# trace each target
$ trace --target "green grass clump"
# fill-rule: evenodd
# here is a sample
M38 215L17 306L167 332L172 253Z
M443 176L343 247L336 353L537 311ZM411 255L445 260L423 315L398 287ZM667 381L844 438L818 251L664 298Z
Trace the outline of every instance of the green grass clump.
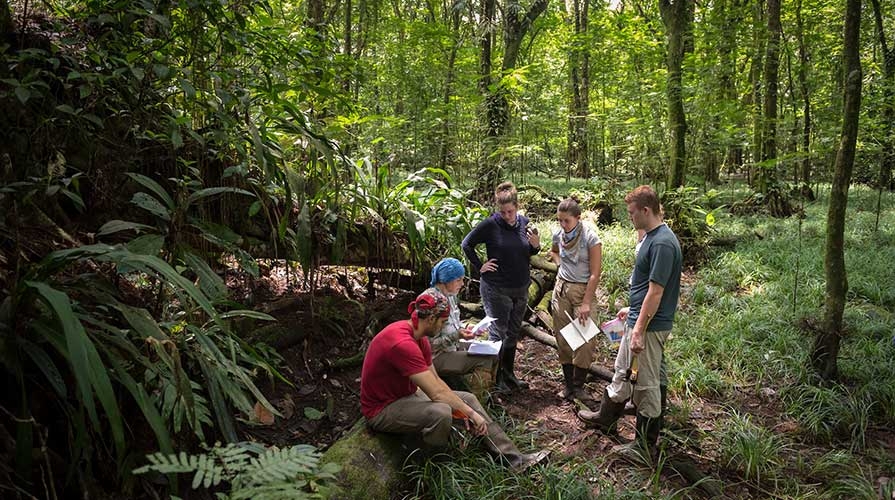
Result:
M752 422L751 417L747 414L743 414L733 411L726 424L720 427L719 437L721 444L721 454L728 466L740 472L745 479L758 485L767 480L776 480L781 472L782 462L780 452L787 447L780 437L769 430Z

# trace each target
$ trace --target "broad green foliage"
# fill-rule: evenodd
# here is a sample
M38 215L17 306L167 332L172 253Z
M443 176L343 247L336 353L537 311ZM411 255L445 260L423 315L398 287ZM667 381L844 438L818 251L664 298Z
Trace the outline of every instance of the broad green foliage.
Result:
M100 445L109 441L114 445L119 465L134 451L127 448L131 432L143 430L143 424L123 421L134 404L154 434L160 450L172 451L172 436L186 426L202 440L214 417L219 431L229 440L236 440L231 407L249 415L256 400L274 411L252 380L256 370L277 375L269 360L230 332L228 320L245 316L258 320L273 320L264 314L236 309L222 313L211 297L158 255L162 244L143 245L142 249L156 248L154 252L138 251L131 245L94 244L51 252L38 262L28 262L23 253L16 256L14 274L3 274L7 294L0 302L0 361L4 371L17 381L16 393L21 398L22 424L19 435L30 436L34 425L64 425L73 444L72 462L87 461L95 449L74 444L89 439ZM0 194L0 201L10 215L38 210L38 203L62 194L71 199L78 199L72 178L58 181L22 182L7 185ZM109 277L115 279L150 283L158 295L177 298L161 312L131 304ZM162 220L172 200L152 182L142 179L158 198L156 205L146 204ZM0 219L0 232L9 236L23 230L15 218ZM31 454L28 440L20 439L19 464L26 472ZM31 405L51 408L60 419L39 414L40 421L30 420ZM152 229L132 223L120 223L123 228ZM214 192L198 190L196 199ZM96 269L107 269L113 273L97 273Z
M228 493L215 493L216 498L233 500L246 499L258 500L263 499L302 499L327 498L327 483L335 478L334 474L340 470L338 465L329 463L319 464L320 454L314 447L307 445L298 445L282 449L275 447L267 448L256 443L241 442L224 445L217 443L205 453L194 455L183 452L176 454L155 453L147 456L149 464L134 470L133 474L145 474L149 472L187 474L193 474L191 485L193 489L217 489L223 482L228 485Z

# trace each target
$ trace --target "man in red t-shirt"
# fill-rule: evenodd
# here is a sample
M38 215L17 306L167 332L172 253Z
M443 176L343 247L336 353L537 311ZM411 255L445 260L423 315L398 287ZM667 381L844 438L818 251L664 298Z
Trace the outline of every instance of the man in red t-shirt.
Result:
M487 450L502 457L515 469L524 469L541 461L549 453L545 451L523 455L501 429L484 410L474 395L467 392L451 390L435 371L428 338L438 334L449 316L450 306L447 297L436 291L430 290L419 295L408 307L410 319L392 323L375 336L366 353L361 374L361 408L369 426L376 431L406 434L421 434L424 443L431 446L448 446L454 421L465 423L466 429L479 436L487 436L482 441Z

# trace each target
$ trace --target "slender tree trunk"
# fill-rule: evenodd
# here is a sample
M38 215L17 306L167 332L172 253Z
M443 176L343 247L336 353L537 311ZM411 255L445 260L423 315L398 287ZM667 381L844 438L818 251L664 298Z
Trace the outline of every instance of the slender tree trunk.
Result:
M773 185L776 180L777 134L777 109L779 70L779 47L781 38L780 5L780 0L767 0L767 26L768 40L766 45L764 62L763 105L761 154L760 159L762 163L756 173L756 181L758 192L767 193L769 186Z
M810 57L804 39L804 27L801 15L802 7L802 0L797 0L796 15L796 35L799 47L799 59L800 63L798 73L799 86L801 91L803 114L802 147L801 173L800 180L803 184L803 189L810 186L812 165L811 160L810 142L811 138L812 119L810 99L811 95L808 80L808 74L810 70Z
M666 29L667 46L666 63L668 72L666 93L667 99L669 127L671 134L670 172L666 184L668 188L675 188L684 185L686 180L686 146L685 142L687 127L686 117L683 105L683 61L687 45L693 10L693 0L660 0L659 4L663 23Z
M9 0L0 0L0 40L12 41L14 37L14 25L12 19L12 15L8 1Z
M570 168L574 171L576 176L583 178L590 177L588 150L587 116L589 111L589 45L586 40L588 19L588 1L576 0L566 0L567 19L573 26L575 35L569 53L570 101L569 110L567 160Z
M755 164L760 163L761 155L763 114L762 113L762 74L765 40L764 12L763 8L765 4L761 1L755 1L753 11L753 32L754 50L750 73L750 81L752 85L751 101L753 112L752 157L753 167L750 168L749 180L751 185L755 187L754 178Z
M343 53L347 60L350 60L352 53L352 11L353 9L352 0L345 0L344 23L344 40ZM345 75L343 79L343 87L346 93L350 93L351 87L351 79L350 75Z
M837 154L827 219L827 232L825 254L826 299L822 329L816 336L811 356L811 365L821 378L828 381L836 378L838 370L837 364L846 294L848 287L844 258L844 224L850 181L854 162L861 98L862 73L859 50L859 43L861 12L861 0L846 0L843 59L845 88L844 93L843 122L839 149Z
M487 95L492 79L492 58L493 32L494 18L496 6L496 0L482 0L480 6L480 20L478 31L480 33L479 44L479 93L482 95Z
M453 84L456 59L460 43L459 22L460 24L460 13L458 9L452 9L451 18L451 31L453 39L449 55L442 102L445 109L445 115L442 125L442 131L440 141L439 162L442 169L446 168L448 162L450 138L450 130L452 123L450 112L450 99L453 92Z
M503 9L504 15L504 51L501 69L504 74L515 67L522 41L535 19L545 11L548 5L548 0L535 0L526 12L517 0L508 0ZM480 88L484 89L486 122L486 158L491 158L505 136L508 129L510 114L509 103L506 89L499 86L492 91L488 77L489 85L483 85L480 78ZM483 167L480 173L480 181L477 191L479 197L490 196L502 174L504 160L499 158L482 162ZM491 56L491 39L486 42L482 40L481 71L484 76L486 52L488 72L490 76ZM482 22L486 22L488 27L492 26L494 0L484 0Z
M712 4L713 14L712 18L713 24L719 35L717 49L719 56L718 98L720 102L736 105L738 96L736 73L737 45L737 31L729 29L729 26L740 26L742 19L740 0L719 0ZM728 143L724 156L723 163L729 170L740 167L742 163L742 146L737 143ZM711 168L707 164L706 181L716 186L720 181L720 174L718 166ZM728 123L719 115L715 122L716 130L733 124Z
M880 45L883 58L883 72L884 78L883 103L881 113L884 130L882 136L882 146L883 156L880 167L878 182L880 188L894 190L895 186L892 182L892 171L895 166L895 46L889 48L884 29L883 16L879 0L871 0L873 6L877 38Z

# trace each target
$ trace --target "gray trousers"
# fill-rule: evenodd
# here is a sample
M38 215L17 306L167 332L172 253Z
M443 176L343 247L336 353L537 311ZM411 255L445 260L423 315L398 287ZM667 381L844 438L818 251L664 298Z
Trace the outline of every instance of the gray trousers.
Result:
M442 352L433 358L433 364L439 376L449 376L464 375L472 372L479 367L488 370L493 370L496 366L498 357L493 355L489 356L469 355L467 351L459 350L455 351Z
M451 408L447 403L434 402L419 389L416 393L394 401L373 418L367 420L368 426L375 431L400 434L420 434L424 443L434 447L444 447L450 444L452 432L466 432L464 427L455 428ZM488 424L488 433L480 442L488 451L506 458L511 461L518 459L521 455L518 449L484 409L473 394L461 391L453 392L475 411L481 414Z
M520 335L522 321L528 306L528 286L516 288L510 288L496 287L489 284L484 280L480 281L480 292L486 314L497 319L490 325L489 332L490 340L495 341L499 340L503 342L502 349L515 349Z

